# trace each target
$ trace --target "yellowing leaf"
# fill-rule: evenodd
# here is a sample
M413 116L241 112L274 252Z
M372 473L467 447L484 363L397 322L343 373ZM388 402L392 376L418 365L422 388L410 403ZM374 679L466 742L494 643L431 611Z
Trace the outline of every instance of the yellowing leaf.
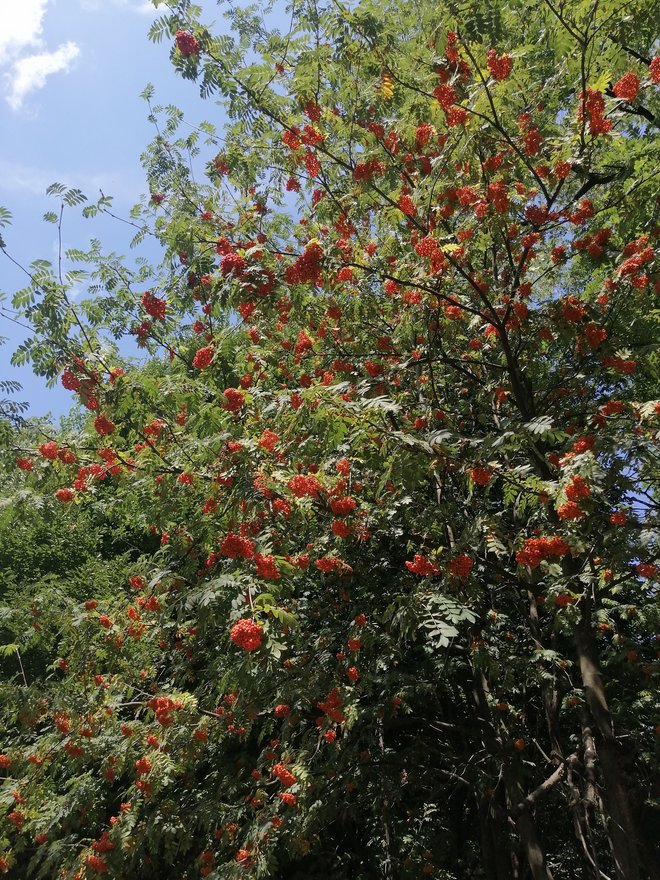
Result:
M381 78L381 82L379 90L384 100L388 100L392 98L395 92L395 83L392 77L388 73L384 73Z
M589 88L593 89L599 92L604 92L605 90L612 80L612 74L609 69L605 69L601 74L594 82L589 85Z

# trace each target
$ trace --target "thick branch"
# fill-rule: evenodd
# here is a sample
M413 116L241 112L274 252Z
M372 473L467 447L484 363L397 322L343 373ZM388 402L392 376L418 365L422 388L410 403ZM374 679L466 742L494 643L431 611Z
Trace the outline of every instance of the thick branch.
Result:
M511 815L516 819L525 809L533 809L536 803L558 782L562 779L569 764L578 761L577 753L573 753L559 765L555 771L541 784L510 810Z

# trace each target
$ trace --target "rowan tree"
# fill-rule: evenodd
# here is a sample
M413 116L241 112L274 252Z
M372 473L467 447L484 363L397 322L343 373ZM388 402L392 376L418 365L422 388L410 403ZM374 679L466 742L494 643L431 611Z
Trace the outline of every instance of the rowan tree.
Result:
M185 0L168 3L149 36L168 45L174 68L225 107L228 125L190 124L178 108L157 106L151 85L143 93L158 134L143 155L150 193L132 212L136 246L150 236L162 246L162 264L132 263L93 245L67 255L81 267L68 277L41 261L14 302L35 330L14 357L73 392L80 413L60 432L12 434L16 466L3 493L18 512L25 497L41 499L48 547L64 534L82 536L75 572L44 559L37 578L19 563L22 544L2 559L15 584L2 619L11 642L5 662L6 744L0 757L5 815L0 868L18 877L210 878L575 878L637 880L658 876L658 482L658 83L654 2L492 2L487 10L459 3L303 2L289 8L290 26L281 34L256 7L227 9L231 32L215 33L200 20L201 10ZM56 184L55 224L86 200L81 192ZM86 216L115 213L109 197L83 207ZM91 296L73 302L68 289L83 279ZM139 363L128 355L127 338L145 355Z

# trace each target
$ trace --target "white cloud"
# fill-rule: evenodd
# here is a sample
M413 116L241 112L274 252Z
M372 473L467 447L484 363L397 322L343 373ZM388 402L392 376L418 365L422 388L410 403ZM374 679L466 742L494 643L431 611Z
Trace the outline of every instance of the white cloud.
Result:
M0 63L5 63L26 47L40 44L44 16L49 0L0 0L0 20L2 24L0 31Z
M44 87L48 76L62 71L67 72L81 52L76 43L69 41L52 52L45 52L26 56L15 62L10 73L5 77L9 87L6 99L13 110L19 110L26 95L33 91Z
M50 0L0 0L0 67L8 68L3 78L5 98L10 107L16 111L20 109L26 96L31 92L44 87L49 76L62 71L68 71L80 52L79 47L72 41L62 44L55 50L49 51L43 39L43 23Z

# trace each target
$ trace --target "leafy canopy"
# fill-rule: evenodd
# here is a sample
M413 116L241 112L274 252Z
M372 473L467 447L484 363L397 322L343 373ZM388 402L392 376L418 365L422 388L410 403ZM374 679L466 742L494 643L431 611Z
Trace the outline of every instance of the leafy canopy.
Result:
M193 3L166 3L149 36L169 46L173 67L226 109L228 125L191 124L177 107L157 105L152 85L143 94L157 134L142 156L151 194L130 213L136 249L149 237L163 249L160 266L107 253L99 241L65 252L71 271L38 259L13 304L33 330L13 358L72 391L81 408L59 430L45 424L5 425L1 522L3 714L1 869L16 877L210 878L573 878L636 880L657 876L658 634L658 204L660 58L653 56L654 2L427 2L295 3L286 33L273 28L262 7L226 7L231 30L213 34ZM44 217L62 232L69 210L115 216L110 196L89 204L81 192L56 183L48 189L58 208Z

